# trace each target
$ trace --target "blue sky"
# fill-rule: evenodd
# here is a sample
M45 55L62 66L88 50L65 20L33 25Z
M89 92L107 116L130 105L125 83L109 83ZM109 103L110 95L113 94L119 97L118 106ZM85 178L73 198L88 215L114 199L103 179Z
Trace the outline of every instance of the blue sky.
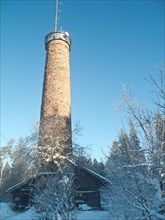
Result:
M78 120L83 128L82 134L79 138L79 142L83 145L87 145L91 146L91 156L99 159L104 157L102 151L107 152L109 146L117 135L124 122L124 115L118 111L114 109L114 102L120 101L121 87L122 84L133 88L139 100L143 100L147 105L151 105L151 86L146 82L145 78L151 74L155 75L159 72L158 69L163 65L164 59L164 1L159 0L145 1L100 1L87 0L77 1L63 0L60 9L58 27L70 33L72 41L72 47L70 56L71 74L71 98L72 122L73 126ZM55 0L27 1L1 0L1 145L5 145L8 139L13 138L17 140L19 137L28 135L31 131L33 122L38 120L40 115L40 111L45 58L44 36L53 31L55 11Z

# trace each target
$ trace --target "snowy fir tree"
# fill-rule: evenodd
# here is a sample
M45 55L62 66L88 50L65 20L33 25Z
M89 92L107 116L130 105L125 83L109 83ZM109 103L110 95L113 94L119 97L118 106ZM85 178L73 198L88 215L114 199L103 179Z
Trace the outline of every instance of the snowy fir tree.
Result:
M110 210L110 214L116 219L142 219L149 215L151 210L155 209L153 202L154 198L156 202L157 192L158 192L155 186L155 184L149 177L148 172L146 168L146 163L144 155L142 155L142 151L136 146L131 145L129 139L128 135L122 130L121 130L118 141L114 141L112 147L106 166L107 177L111 183L107 186L106 190L108 209ZM140 155L141 160L137 160L138 155ZM134 153L134 157L132 156Z
M160 81L158 82L151 77L150 76L150 81L155 88L154 93L157 97L154 101L156 111L146 110L143 105L138 105L135 98L130 92L129 96L125 91L122 93L123 103L116 105L119 109L127 113L130 122L129 125L129 135L127 135L125 131L121 130L119 137L116 141L113 142L107 162L106 167L107 176L111 183L106 189L108 209L110 210L112 216L116 219L145 219L149 218L158 219L165 219L165 196L164 192L165 188L165 174L164 170L165 166L165 117L164 119L165 111L165 73L164 70L160 72Z

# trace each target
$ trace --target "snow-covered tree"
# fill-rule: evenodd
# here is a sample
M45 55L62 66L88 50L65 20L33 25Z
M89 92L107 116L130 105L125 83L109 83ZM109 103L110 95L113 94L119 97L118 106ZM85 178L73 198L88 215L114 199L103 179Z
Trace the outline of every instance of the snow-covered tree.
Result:
M5 191L6 191L7 188L10 187L11 183L12 183L11 174L11 161L12 151L14 143L14 140L12 139L10 139L8 143L4 147L0 147L0 201L5 201L7 199L8 201L8 198Z
M31 169L31 155L30 157L31 151L32 149L27 145L26 140L21 137L18 141L14 146L12 150L11 159L12 160L11 173L12 183L13 185L23 180L32 174Z
M74 213L72 211L74 207L74 198L73 179L74 181L73 175L71 178L72 173L65 173L65 174L58 171L54 172L46 172L41 174L41 176L38 181L36 179L36 183L34 187L35 193L33 200L34 203L37 211L41 213L42 220L43 219L47 219L56 220L60 219L67 220L73 219L73 215Z
M151 171L153 179L154 177L160 180L160 184L162 189L162 197L164 193L164 198L165 196L163 188L163 183L165 184L164 180L165 180L163 177L164 177L165 173L165 116L162 115L158 113L155 117L152 125L153 129L152 128L153 135L152 144L150 148L149 161L151 164Z
M157 197L156 193L158 192L156 186L157 182L153 182L148 176L148 171L146 168L146 163L145 158L142 154L141 148L136 145L131 145L132 141L132 136L129 140L129 136L122 130L121 131L118 140L113 142L112 148L110 152L106 166L107 176L110 181L110 183L106 190L107 191L106 195L108 195L108 207L107 207L110 211L112 216L116 219L142 219L151 214L149 210L153 210L155 207L153 203L154 198L156 202Z
M99 174L103 176L105 176L105 168L104 163L99 161L95 158L94 158L92 162L92 165L91 170L92 170Z
M129 219L132 214L135 213L134 220L137 213L137 219L145 219L151 217L155 219L165 219L164 212L165 214L165 178L165 127L165 73L162 69L160 76L160 82L158 83L150 76L150 81L153 85L155 87L154 94L156 94L155 104L155 109L152 111L147 110L143 105L138 105L132 93L128 95L125 91L122 93L123 103L117 106L123 111L127 113L129 119L131 119L130 134L127 136L120 133L119 138L113 145L107 164L108 174L112 184L109 186L111 198L111 205L116 204L117 206L121 205L122 208L117 209L115 205L117 216L122 219ZM126 205L131 205L126 210L131 210L130 216L126 216L118 210L125 210ZM122 199L125 203L125 206L121 203ZM138 133L139 140L136 138ZM136 127L136 133L134 132ZM125 165L122 165L124 161ZM115 171L115 166L116 168L116 174Z
M35 204L42 209L43 219L46 218L57 220L59 219L70 220L71 218L70 212L74 205L73 202L73 192L74 194L73 185L74 173L71 161L72 159L72 151L71 136L71 132L68 132L67 120L64 118L56 116L52 116L46 119L45 119L40 122L40 130L32 137L37 137L39 141L37 148L37 160L35 161L36 167L36 173L43 175L42 179L34 185L35 192L34 201Z
M137 132L132 121L130 119L129 124L129 151L130 163L132 167L132 170L134 166L134 172L142 173L143 175L147 174L148 165L146 160L145 153L141 146L140 145L140 141L137 135Z
M72 155L72 153L71 132L68 132L68 130L67 119L60 116L55 115L42 120L40 123L40 128L38 138L39 142L38 147L38 160L39 166L41 171L54 171L57 167L57 169L62 167L64 162L67 160L65 159L70 159Z

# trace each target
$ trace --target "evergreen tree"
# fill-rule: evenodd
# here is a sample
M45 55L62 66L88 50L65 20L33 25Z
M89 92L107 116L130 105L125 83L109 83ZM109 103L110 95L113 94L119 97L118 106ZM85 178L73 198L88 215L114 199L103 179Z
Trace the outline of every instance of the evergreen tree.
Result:
M135 129L131 125L130 129L129 136L121 129L118 139L113 142L109 157L106 166L107 178L109 179L110 183L106 190L106 195L108 195L108 200L107 204L112 216L116 219L130 220L133 219L140 219L144 218L147 214L147 210L142 207L151 204L156 192L153 185L149 181L147 174L146 165L144 170L145 157L142 153L137 136Z
M149 155L150 169L151 173L151 177L154 178L158 179L160 184L161 190L161 196L164 197L165 197L165 118L163 114L159 113L157 113L154 118L153 122L153 126L152 133L153 131L152 137L153 135L152 143L151 148L150 146L151 151Z
M13 185L27 178L28 174L27 175L28 166L30 166L28 159L28 150L24 139L22 138L20 138L15 146L14 146L11 157L12 157L12 163L11 176L13 184Z
M9 198L8 197L6 193L7 187L8 189L11 185L11 165L12 161L11 159L12 155L12 151L14 143L14 140L12 139L10 139L6 146L0 148L0 200L3 201L7 201L5 200Z
M104 168L105 170L104 163L102 162L98 162L96 158L93 159L93 160L91 169L97 173L103 176L105 176L105 171Z
M129 155L132 167L133 168L134 166L134 170L136 173L136 171L140 173L144 174L144 172L147 172L147 163L144 151L140 145L140 141L137 135L137 133L134 126L133 122L130 119L129 124Z

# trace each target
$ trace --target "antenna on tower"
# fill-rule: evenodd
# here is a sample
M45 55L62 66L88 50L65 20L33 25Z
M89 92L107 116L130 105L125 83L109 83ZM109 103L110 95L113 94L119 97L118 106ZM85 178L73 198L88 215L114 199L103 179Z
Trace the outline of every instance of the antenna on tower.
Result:
M56 0L56 11L55 18L54 31L55 33L57 31L57 27L58 15L58 0Z

